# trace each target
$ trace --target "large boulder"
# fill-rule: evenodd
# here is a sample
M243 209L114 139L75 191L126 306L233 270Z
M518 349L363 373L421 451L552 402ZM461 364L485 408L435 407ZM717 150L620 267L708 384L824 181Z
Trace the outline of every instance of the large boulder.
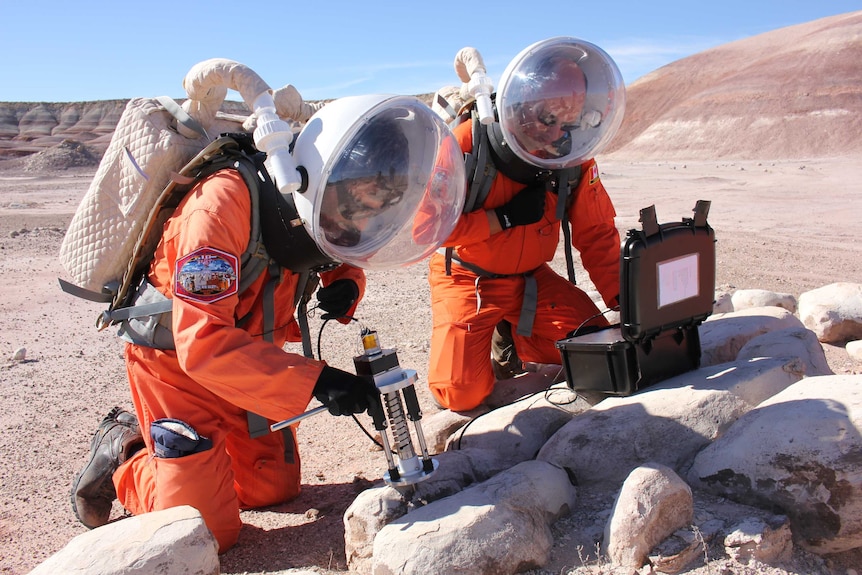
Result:
M745 414L721 437L698 454L688 476L691 484L743 503L780 511L790 517L795 541L807 550L819 553L831 553L862 547L862 398L862 374L806 378L763 402L755 409Z

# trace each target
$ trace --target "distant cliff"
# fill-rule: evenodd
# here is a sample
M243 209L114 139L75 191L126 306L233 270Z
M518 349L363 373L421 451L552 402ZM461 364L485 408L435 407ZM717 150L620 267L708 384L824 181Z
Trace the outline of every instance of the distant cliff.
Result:
M36 103L0 102L0 156L23 156L49 148L65 140L72 140L85 144L101 156L105 149L128 100L106 100L104 101L65 103Z
M97 159L104 153L128 100L106 100L89 102L51 103L0 102L0 158L25 156L51 148L64 141L68 140L85 145ZM226 101L222 107L225 112L248 114L247 108L240 102Z

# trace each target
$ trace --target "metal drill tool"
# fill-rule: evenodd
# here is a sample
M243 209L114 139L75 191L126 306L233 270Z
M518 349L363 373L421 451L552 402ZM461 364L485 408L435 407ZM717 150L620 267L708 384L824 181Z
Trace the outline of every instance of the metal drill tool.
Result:
M381 349L377 332L363 327L361 334L363 353L353 358L357 375L372 381L380 392L380 400L369 409L375 428L379 433L388 468L383 477L386 483L399 491L409 501L416 499L415 484L428 478L438 468L438 462L429 455L421 424L422 415L414 385L418 379L416 371L402 369L394 349ZM321 406L290 419L271 425L270 430L277 431L313 415L327 411L326 407ZM407 420L412 421L419 450L417 454ZM387 430L391 433L392 439L387 434Z

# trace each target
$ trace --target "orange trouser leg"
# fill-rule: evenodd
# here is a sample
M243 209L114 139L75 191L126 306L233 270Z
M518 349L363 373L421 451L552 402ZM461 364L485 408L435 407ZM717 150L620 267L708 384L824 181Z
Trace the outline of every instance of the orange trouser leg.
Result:
M237 494L240 508L248 509L278 504L294 498L300 494L301 472L299 453L293 429L286 434L280 431L252 439L244 429L229 435L227 443L233 465L234 477L234 489Z
M439 403L449 409L462 411L476 408L492 391L495 381L490 361L491 340L496 324L507 315L509 309L520 308L520 298L523 291L523 280L518 277L491 279L480 279L478 288L482 306L477 306L478 300L474 274L465 273L459 266L453 266L452 275L446 276L443 258L435 255L432 259L429 280L431 287L432 319L433 323L428 378L429 388Z
M219 553L224 552L236 543L241 526L237 497L233 487L233 477L223 438L209 450L184 457L167 459L157 458L142 450L118 469L113 476L119 500L131 513L138 514L183 505L190 505L198 510L219 544Z
M492 392L495 381L489 359L493 330L499 320L504 319L512 323L515 346L521 360L542 363L561 363L560 354L555 342L586 321L591 325L607 325L607 321L598 314L599 310L585 293L545 265L534 271L538 286L537 309L531 336L527 337L516 334L523 301L524 277L480 278L476 288L475 277L454 264L451 275L446 276L443 258L435 255L431 260L429 278L431 289L433 327L428 378L430 390L443 406L455 410L467 410L475 408Z
M285 460L285 446L282 433L270 434L257 439L249 438L246 412L225 402L187 378L163 352L129 346L127 350L127 367L132 394L147 449L139 452L116 471L113 477L119 500L130 513L138 514L180 505L190 505L198 509L219 543L219 552L224 552L236 542L241 526L239 509L279 503L297 496L300 483L300 464L295 442L291 440L288 452L294 454L290 460ZM200 435L211 438L214 447L206 451L178 458L166 459L154 457L149 431L151 422L161 418L173 418L189 423Z
M607 326L608 322L604 317L599 315L599 309L585 292L554 271L549 266L543 265L534 272L538 286L537 310L531 336L527 337L518 335L514 323L512 331L516 349L520 358L526 362L561 364L560 350L556 347L556 342L567 337L569 333L583 324L594 326Z

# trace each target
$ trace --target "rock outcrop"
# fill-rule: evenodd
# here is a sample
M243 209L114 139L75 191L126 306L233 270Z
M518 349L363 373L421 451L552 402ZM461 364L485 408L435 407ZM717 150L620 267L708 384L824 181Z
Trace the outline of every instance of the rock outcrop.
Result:
M51 148L65 141L72 141L85 145L98 161L106 149L128 100L105 100L103 101L55 103L0 102L0 159L7 157L25 157ZM221 108L224 113L247 115L248 111L242 102L225 101Z

